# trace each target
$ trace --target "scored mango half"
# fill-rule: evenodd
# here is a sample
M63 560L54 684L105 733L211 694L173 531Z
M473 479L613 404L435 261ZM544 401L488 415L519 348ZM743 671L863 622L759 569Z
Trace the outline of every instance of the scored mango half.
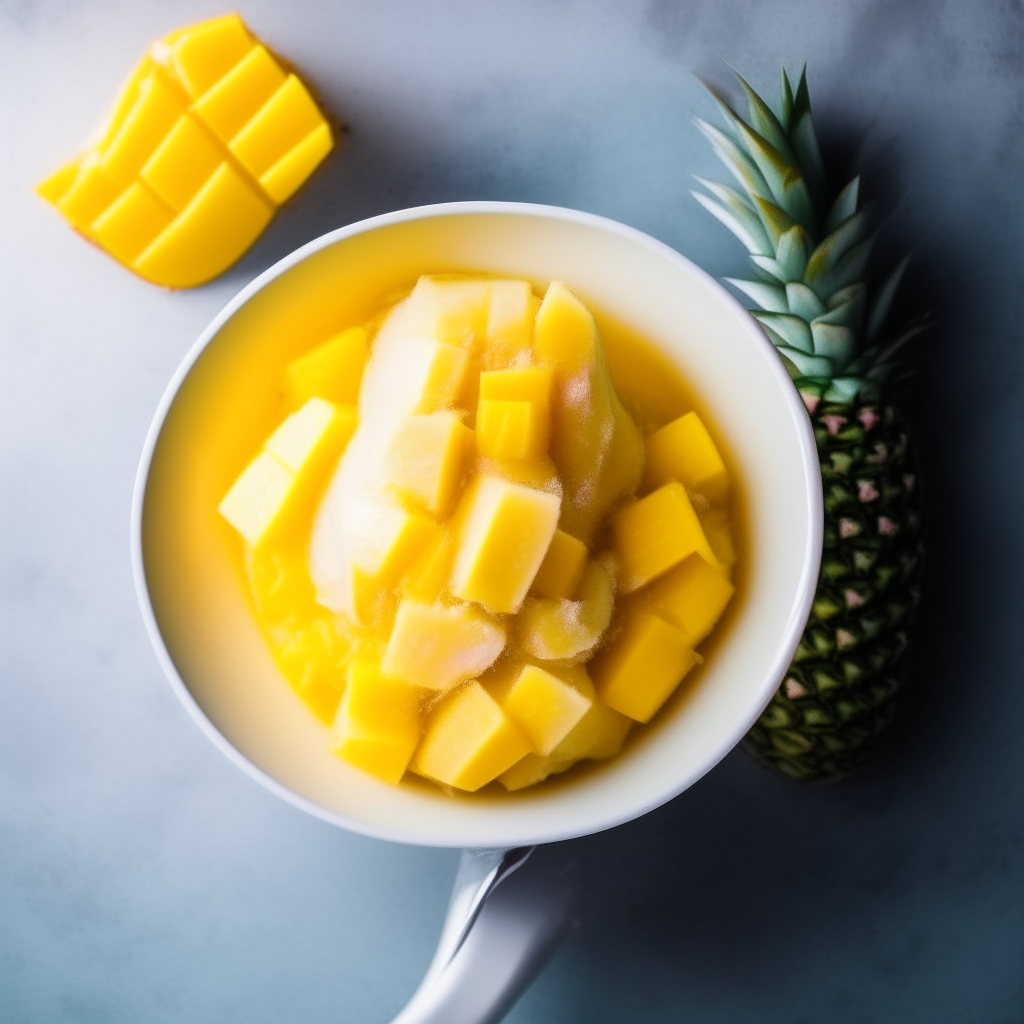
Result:
M254 37L236 13L173 32L154 44L129 78L97 136L83 152L36 187L37 192L55 206L74 228L134 273L151 282L173 288L191 287L207 282L228 268L256 241L279 207L300 187L335 145L332 130L306 86Z

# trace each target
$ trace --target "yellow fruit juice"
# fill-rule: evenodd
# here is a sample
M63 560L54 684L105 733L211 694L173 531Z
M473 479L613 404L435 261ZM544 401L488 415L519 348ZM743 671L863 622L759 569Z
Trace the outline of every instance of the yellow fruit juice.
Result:
M237 444L240 472L220 503L220 513L235 529L255 614L284 677L329 732L326 741L340 758L391 783L413 776L470 793L494 782L512 792L618 753L632 730L645 727L687 683L713 645L713 632L736 590L738 496L713 430L677 368L651 344L593 312L564 285L495 277L424 276L361 323L325 325L325 315L306 315L306 338L290 340L273 409Z

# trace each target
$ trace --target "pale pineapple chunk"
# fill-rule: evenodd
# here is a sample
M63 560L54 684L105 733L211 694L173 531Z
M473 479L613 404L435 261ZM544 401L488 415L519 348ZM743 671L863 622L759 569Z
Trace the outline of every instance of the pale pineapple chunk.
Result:
M522 730L529 740L535 753L542 755L548 755L580 721L589 709L592 701L578 690L542 668L532 665L525 665L500 702L504 711Z
M620 588L625 594L634 591L692 554L698 552L710 565L719 566L684 487L674 480L618 513L612 523L615 547L621 566Z
M472 792L496 778L532 750L526 737L478 682L473 681L445 700L429 719L424 736L409 766L417 773L449 786Z
M423 690L403 680L382 675L378 666L372 663L357 661L349 665L347 684L333 725L330 741L332 751L346 761L390 783L398 783L405 771L421 737L420 707L424 696Z
M622 629L609 646L590 665L599 698L613 709L639 722L647 722L663 704L697 660L684 633L658 616L635 610L628 613Z
M652 490L671 480L677 480L688 489L700 492L712 502L721 501L728 495L729 478L721 457L705 426L695 412L689 412L656 431L646 439L646 456L642 486L646 490Z
M565 491L560 527L588 544L610 507L636 490L643 466L643 441L638 428L621 403L612 384L604 348L593 317L585 305L560 282L552 282L537 314L534 347L538 363L553 370L551 456L561 476Z
M367 331L361 327L355 327L343 331L288 364L286 371L288 396L291 404L297 407L314 395L340 404L354 405L358 399L360 384L367 356Z
M700 555L694 554L651 584L642 594L647 602L663 617L683 631L691 644L695 646L709 634L735 591L735 587L722 570L708 564Z
M391 421L394 417L412 413L428 413L452 407L459 392L468 367L469 355L465 349L429 338L403 333L402 318L397 317L383 326L378 334L365 370L360 398L360 409L368 423L382 418Z
M354 565L372 578L377 587L388 587L397 584L405 573L436 539L441 529L429 517L392 506L379 506L374 528L362 534L364 545L354 549L351 553Z
M483 360L486 367L506 367L513 364L524 353L528 353L532 344L535 315L541 301L533 294L530 282L523 280L507 279L491 281L487 325L487 342Z
M514 613L518 610L541 564L557 525L560 503L557 495L520 486L494 476L479 477L467 498L452 579L452 592L463 600L476 601L493 613Z
M405 599L400 604L381 667L384 673L400 677L413 684L438 691L446 691L458 683L476 676L487 669L499 656L505 644L505 633L501 625L470 605L443 606Z
M465 459L474 436L455 412L443 411L406 417L393 438L386 457L386 471L390 484L403 499L441 518L447 515L455 501Z
M574 600L527 598L518 617L518 639L522 649L543 661L579 659L593 649L609 626L614 605L614 563L609 555L587 562Z
M469 348L475 339L486 337L488 317L488 304L491 282L487 279L447 279L428 276L421 276L409 297L410 328L417 333L444 343Z

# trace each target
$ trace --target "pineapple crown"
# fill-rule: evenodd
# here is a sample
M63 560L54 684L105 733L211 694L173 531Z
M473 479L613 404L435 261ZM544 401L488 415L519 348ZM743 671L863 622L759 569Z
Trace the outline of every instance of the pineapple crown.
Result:
M740 186L740 191L719 182L696 178L709 195L693 192L696 199L739 238L748 250L756 272L756 280L725 279L755 304L752 314L760 321L804 397L832 401L877 400L882 386L890 378L903 348L922 328L913 327L894 339L883 340L883 328L909 258L905 258L871 296L864 279L875 236L867 211L860 205L860 175L848 182L834 199L830 197L812 117L804 68L795 92L783 67L778 116L740 75L736 74L749 103L749 119L744 120L715 88L707 86L725 114L726 131L697 118L698 126Z

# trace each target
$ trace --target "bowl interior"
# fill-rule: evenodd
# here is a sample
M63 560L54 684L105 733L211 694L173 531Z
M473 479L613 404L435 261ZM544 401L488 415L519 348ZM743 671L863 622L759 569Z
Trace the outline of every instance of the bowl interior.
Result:
M152 428L136 491L135 554L140 597L155 645L172 684L200 724L227 755L279 795L336 824L382 838L446 846L506 846L578 836L620 823L653 808L692 784L732 748L764 707L784 672L806 617L820 556L820 479L808 419L778 359L752 318L713 280L671 250L634 230L582 213L508 204L457 204L390 215L332 233L291 255L241 293L201 337L169 388ZM346 325L362 321L423 272L477 272L527 277L543 289L552 278L564 281L597 313L639 332L682 369L718 430L747 509L740 597L713 655L695 679L622 755L565 781L512 795L450 797L423 785L388 786L340 761L327 751L323 729L284 685L247 604L236 537L215 511L220 499L253 453L251 437L267 435L283 413L279 391L282 369L292 357Z

